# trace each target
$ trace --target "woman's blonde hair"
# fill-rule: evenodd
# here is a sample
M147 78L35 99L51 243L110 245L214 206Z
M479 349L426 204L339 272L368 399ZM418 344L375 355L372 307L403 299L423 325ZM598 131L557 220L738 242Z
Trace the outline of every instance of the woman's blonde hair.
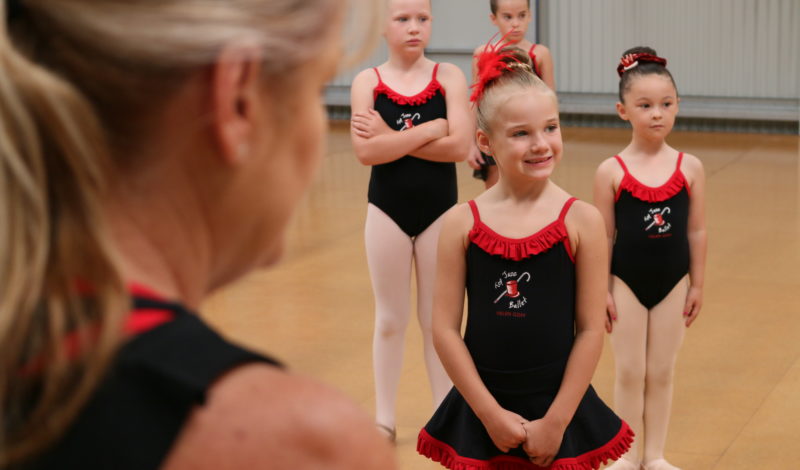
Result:
M0 468L19 461L42 449L63 432L96 387L121 340L122 321L130 305L101 216L101 201L109 177L117 168L134 164L123 157L135 155L136 143L148 124L147 118L195 69L213 63L220 48L231 41L245 39L262 47L266 75L279 78L315 58L323 42L330 40L331 25L342 7L340 0L39 0L22 0L8 21L5 0L0 5L0 283ZM370 34L375 37L379 28L372 17Z

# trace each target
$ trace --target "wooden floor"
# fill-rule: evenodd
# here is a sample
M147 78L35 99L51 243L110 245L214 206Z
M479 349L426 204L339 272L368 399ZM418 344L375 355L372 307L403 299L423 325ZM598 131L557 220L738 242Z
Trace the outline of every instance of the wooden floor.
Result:
M672 423L667 446L667 457L685 470L797 469L800 444L800 161L798 136L755 135L675 132L669 140L674 147L697 155L704 162L707 174L709 251L704 309L688 334L678 362ZM369 170L357 163L351 149L347 127L335 123L330 136L329 155L290 232L287 256L278 268L255 274L208 299L202 314L231 338L281 358L294 369L336 386L372 412L374 396L371 368L372 297L363 245L363 231ZM433 469L441 467L415 454L416 433L433 412L424 371L419 330L413 322L409 330L398 408L398 458L402 469ZM630 135L626 130L571 128L564 130L565 154L554 180L580 199L591 200L592 176L598 163L626 145ZM613 404L613 356L607 343L593 382L602 398ZM468 200L481 192L482 184L472 178L466 164L459 164L460 201Z

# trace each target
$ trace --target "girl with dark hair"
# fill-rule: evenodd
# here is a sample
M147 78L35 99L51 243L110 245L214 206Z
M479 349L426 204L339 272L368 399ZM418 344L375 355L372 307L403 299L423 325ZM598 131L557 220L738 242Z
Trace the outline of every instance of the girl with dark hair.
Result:
M610 468L617 470L637 470L640 465L647 470L677 470L663 458L672 398L672 384L675 361L686 330L696 319L702 305L706 244L704 197L705 178L702 164L697 157L674 149L665 142L673 127L679 106L679 98L673 77L666 67L666 61L651 48L637 47L625 51L617 67L620 76L617 112L622 119L630 122L633 134L630 144L617 155L604 161L595 173L594 202L604 217L611 253L611 275L607 300L606 330L610 333L616 361L615 401L617 412L629 423L640 438L632 450Z

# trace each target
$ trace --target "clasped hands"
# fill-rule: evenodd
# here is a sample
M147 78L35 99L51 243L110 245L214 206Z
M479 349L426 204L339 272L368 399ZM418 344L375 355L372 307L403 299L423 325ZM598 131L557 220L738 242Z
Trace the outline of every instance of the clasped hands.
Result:
M531 462L541 467L547 467L551 465L561 445L564 429L545 418L529 421L516 413L503 409L489 418L484 424L490 437L497 448L505 453L522 445Z

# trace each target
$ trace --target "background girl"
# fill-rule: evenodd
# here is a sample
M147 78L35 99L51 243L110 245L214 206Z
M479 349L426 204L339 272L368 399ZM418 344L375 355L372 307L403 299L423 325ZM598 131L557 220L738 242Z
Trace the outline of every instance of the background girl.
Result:
M462 72L452 64L437 64L425 57L424 50L430 38L432 14L430 0L390 0L384 35L390 52L387 62L375 68L364 70L355 77L351 88L352 124L352 141L356 155L364 165L373 165L369 187L365 238L369 268L375 297L376 317L373 350L376 396L376 421L393 441L396 430L395 404L401 370L405 332L409 317L411 265L413 260L416 269L418 318L423 335L425 362L436 407L451 386L432 345L431 314L437 245L441 215L457 202L456 170L454 162L463 160L468 152L473 127L468 107L466 81Z
M441 236L434 313L434 340L440 357L455 386L419 435L418 452L452 469L534 468L547 467L555 469L598 468L601 462L618 457L628 449L632 436L628 427L598 397L589 384L602 349L607 254L602 217L591 205L576 200L549 179L563 153L555 93L533 73L525 53L512 46L499 52L490 46L479 58L478 85L473 95L477 105L477 142L482 151L495 157L501 175L497 184L469 203L457 206L447 214ZM461 333L465 287L469 298L468 321L463 339Z
M533 18L529 0L490 0L490 13L489 18L498 29L498 34L510 43L527 52L530 57L534 73L546 83L555 92L554 68L552 57L549 49L545 45L533 43L526 38L527 30ZM497 182L497 170L493 157L482 154L475 146L468 159L468 163L474 168L473 176L484 181L487 189ZM480 46L474 51L472 65L472 80L474 84L477 76L477 58L484 50L485 46Z
M673 128L679 102L676 86L663 58L647 47L636 47L625 52L617 69L620 76L618 111L620 117L631 123L633 133L631 143L617 155L603 162L595 175L594 202L604 217L612 254L606 327L610 334L616 362L615 400L617 412L629 422L643 444L643 451L638 445L610 468L617 470L637 470L640 464L647 470L676 470L663 458L672 398L672 381L675 362L686 329L696 318L702 305L706 242L704 203L705 180L702 163L694 156L669 147L665 140Z

